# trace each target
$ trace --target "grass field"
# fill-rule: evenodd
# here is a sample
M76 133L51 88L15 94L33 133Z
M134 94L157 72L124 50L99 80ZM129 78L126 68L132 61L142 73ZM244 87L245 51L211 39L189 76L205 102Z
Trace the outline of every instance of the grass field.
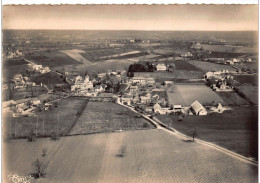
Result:
M192 61L186 61L189 63L193 65L199 69L200 69L205 72L210 71L216 71L223 70L236 71L236 69L231 67L227 65L224 65L207 62L194 60L190 60Z
M246 98L247 99L254 104L258 104L258 86L246 85L239 85L241 86L237 87L239 91L240 92L244 94Z
M4 66L3 64L2 73L3 71L2 75L3 83L7 83L11 80L9 79L13 79L14 75L19 73L24 70L26 70L24 69L28 66L25 64L18 64L20 65L8 66Z
M180 70L193 71L201 71L200 69L189 63L185 61L174 61L175 67L176 70Z
M59 75L57 73L51 72L50 72L36 76L32 78L32 81L39 85L42 83L42 84L46 85L50 88L53 88L55 84L63 84L65 83L64 78L63 78Z
M190 106L195 100L197 100L203 105L210 105L214 104L215 105L219 102L223 104L225 104L225 102L213 91L208 87L207 87L204 85L192 85L194 84L188 85L174 85L169 88L167 92L169 104L174 105Z
M206 50L220 52L238 53L253 53L257 52L257 48L251 47L240 46L224 45L213 45L205 44L201 44L202 48Z
M83 50L85 51L84 53L80 53L82 56L92 62L97 62L101 60L103 60L110 59L108 58L112 55L120 54L131 51L133 49L121 48L101 48L97 49L93 49Z
M47 93L47 91L45 87L37 86L35 86L31 88L25 88L15 89L11 90L12 96L12 100L17 100L26 98L35 97L45 93ZM7 91L5 93L5 98L8 99L9 99L10 93L11 92Z
M168 80L173 81L177 79L184 79L182 80L189 79L199 79L203 78L203 72L197 71L190 71L180 70L176 70L173 72L162 71L148 72L136 72L135 71L134 76L139 77L151 77L155 78L158 82L160 82Z
M258 182L258 173L257 166L253 166L233 158L216 150L197 143L187 143L163 131L155 130L140 130L117 133L112 133L96 134L83 136L65 137L55 142L48 139L42 139L32 143L22 140L11 141L3 144L4 165L2 176L4 179L10 173L15 173L21 176L28 176L32 172L32 162L41 156L43 148L47 148L47 156L45 161L47 165L46 176L37 181L45 183L64 182L104 182L190 182L215 183L224 182L235 183L239 182L254 183Z
M249 102L245 99L238 95L236 92L232 91L230 92L217 92L218 95L224 100L227 105L232 105L230 106L235 105L235 106L238 105L249 105Z
M120 130L129 130L142 129L146 129L155 128L148 121L144 119L139 117L133 112L128 109L121 106L117 104L106 102L89 102L87 106L79 118L76 124L70 133L70 135L81 134L93 133L102 132L108 132Z
M89 65L92 63L80 54L85 52L84 51L75 49L72 50L61 50L60 52L65 54L75 60L82 64Z
M5 131L4 136L9 137L15 137L19 138L22 137L26 139L33 129L35 134L37 129L38 136L50 136L54 129L58 127L58 133L63 134L69 128L76 118L76 114L77 114L81 106L83 106L86 101L80 98L67 98L58 101L58 107L53 107L53 109L47 111L37 112L38 118L38 128L37 125L37 116L21 117L15 117L17 118L12 117L10 113L3 114L4 127Z
M234 80L235 80L241 83L242 84L251 84L255 86L259 85L258 84L258 75L232 75L234 76Z
M246 106L244 107L233 107L234 110L230 111L226 111L222 114L212 113L206 116L186 116L182 121L178 121L178 116L157 116L161 121L185 134L190 136L192 131L196 129L198 134L198 138L211 142L248 157L253 157L257 159L257 152L258 142L257 138L258 120L258 111L257 107L250 107Z
M34 63L39 64L45 66L52 67L64 65L70 65L79 64L79 62L70 57L64 53L63 53L58 50L51 50L49 51L44 51L34 52L33 54L27 55L26 54L26 58L29 60L32 60Z

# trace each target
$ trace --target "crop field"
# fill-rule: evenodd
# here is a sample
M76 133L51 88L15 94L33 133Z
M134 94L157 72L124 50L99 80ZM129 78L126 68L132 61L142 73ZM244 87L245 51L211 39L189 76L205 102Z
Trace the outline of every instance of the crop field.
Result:
M174 81L176 79L199 79L203 78L203 72L197 71L190 71L180 70L176 70L173 72L162 71L148 72L136 72L135 71L134 76L139 77L151 77L155 78L158 82L166 81L167 80Z
M140 130L124 132L97 134L69 137L65 137L55 142L48 139L42 139L32 143L22 140L15 140L3 143L4 162L5 164L2 175L4 179L10 173L15 173L22 176L27 176L33 172L32 163L42 155L42 149L47 148L47 153L46 160L42 160L47 167L45 177L37 181L50 183L59 182L82 182L83 179L87 182L172 182L200 182L205 183L210 182L214 183L225 182L233 183L242 182L247 182L254 183L258 182L258 167L240 161L209 147L196 143L187 143L163 131L155 130Z
M79 64L79 62L65 54L57 50L50 50L48 51L44 51L34 52L33 54L27 55L26 54L26 58L29 60L32 60L34 63L39 64L45 66L52 67L64 65L70 65Z
M42 94L47 93L47 91L45 87L37 86L36 86L29 88L25 88L15 89L11 90L12 98L12 100L17 100L25 98L34 97L38 96ZM7 99L8 97L9 99L10 92L6 91L6 95L8 95Z
M258 104L258 88L257 86L247 85L239 85L241 86L237 87L239 91L240 92L245 95L246 99L247 99L254 104Z
M233 91L227 92L223 91L225 92L221 92L221 91L216 93L224 100L226 104L231 106L234 105L234 106L239 105L249 105L249 102L245 99L240 96L235 92Z
M26 70L24 69L28 66L25 64L18 64L20 65L8 66L3 65L2 72L3 72L2 75L3 83L7 83L10 82L10 79L13 79L14 75L19 73L24 70Z
M234 80L235 80L242 84L252 84L253 86L257 86L258 84L258 75L232 75L234 76Z
M58 101L58 107L54 107L50 110L35 113L38 115L38 126L37 123L37 116L19 117L12 117L11 113L6 111L3 118L4 123L5 135L6 137L27 138L33 129L35 135L36 131L39 137L44 136L50 136L57 127L57 132L62 135L71 126L74 121L79 110L87 102L83 99L79 98L67 98Z
M201 44L202 48L206 50L219 52L223 52L238 53L253 53L257 52L257 48L241 46L224 45L215 45Z
M248 70L253 71L256 73L258 70L258 63L236 63L233 65L241 69L248 71Z
M166 116L157 116L160 120L166 124L187 135L191 136L191 133L195 128L198 134L198 138L211 142L248 157L252 157L257 159L257 155L258 139L257 135L258 123L258 111L257 107L251 107L245 106L243 107L232 107L233 110L227 111L221 114L215 113L211 113L206 116L185 116L183 121L178 121L178 116L174 116L170 115Z
M205 72L210 71L216 71L223 70L236 71L236 69L227 65L224 65L207 62L194 60L190 60L192 61L186 61L189 63L200 69Z
M67 55L73 59L79 62L79 63L87 65L91 64L91 62L89 61L80 54L80 53L84 53L84 51L75 49L71 50L65 50L59 51Z
M200 69L189 63L185 61L174 61L175 67L176 70L180 70L193 71L201 71Z
M188 85L174 85L169 88L167 92L168 96L168 100L169 104L176 105L189 106L196 100L197 100L203 105L215 105L220 102L221 104L225 104L225 102L221 99L219 95L213 91L208 87L204 85L186 84Z
M112 103L108 102L89 102L87 106L81 115L78 119L76 124L72 130L71 129L70 135L83 134L91 133L108 132L120 130L129 130L142 129L146 129L155 128L148 121L140 117L135 113L124 107L117 104Z
M236 53L226 52L222 52L212 51L208 56L212 58L234 58L245 55L246 54L246 55L250 55L252 54L241 53Z
M39 85L42 83L42 84L46 85L50 88L53 88L55 84L64 84L65 82L63 78L56 73L52 72L50 72L36 76L32 78L32 81Z

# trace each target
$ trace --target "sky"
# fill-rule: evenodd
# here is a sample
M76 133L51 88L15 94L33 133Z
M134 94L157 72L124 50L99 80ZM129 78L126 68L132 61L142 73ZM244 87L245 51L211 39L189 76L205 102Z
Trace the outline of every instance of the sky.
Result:
M3 18L2 25L3 29L49 29L104 30L187 30L210 31L233 31L258 30L258 5L32 5L19 5L7 6L3 6Z

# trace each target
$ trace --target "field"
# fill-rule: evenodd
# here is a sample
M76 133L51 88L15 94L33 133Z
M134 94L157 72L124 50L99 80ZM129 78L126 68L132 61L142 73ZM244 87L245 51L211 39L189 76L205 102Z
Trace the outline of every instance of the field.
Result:
M220 52L238 53L255 53L257 52L257 48L252 47L240 46L224 45L215 45L201 44L202 48L206 50Z
M189 61L186 61L189 63L193 65L199 69L200 69L205 72L212 71L227 70L232 71L236 71L236 69L231 67L227 65L225 65L217 64L208 62L200 61L193 60Z
M77 61L82 64L88 65L92 63L89 61L80 54L80 53L84 53L84 51L75 49L72 50L63 50L59 51L67 55L73 59Z
M197 143L187 143L163 131L155 130L140 130L124 132L97 134L83 136L65 137L55 142L48 139L42 139L32 143L22 140L16 140L3 143L4 162L6 166L3 166L3 180L10 173L15 173L21 176L27 176L33 172L31 163L41 156L43 148L47 148L47 156L44 162L47 165L46 176L36 182L50 183L59 182L90 182L183 182L200 182L205 183L209 182L213 183L226 182L232 183L243 182L258 183L258 168L233 158L216 150Z
M123 48L101 48L97 49L92 49L84 50L85 52L80 53L82 56L92 62L98 62L98 61L110 59L111 54L112 55L116 55L131 51L131 49Z
M200 69L189 63L185 61L174 61L175 67L176 70L180 70L193 71L201 71Z
M235 80L242 84L250 84L254 86L257 86L258 84L258 75L232 75L234 76L234 80Z
M237 87L240 93L242 93L246 98L247 99L254 104L258 104L258 88L257 86L247 85L239 85L241 86Z
M28 66L25 64L18 64L20 65L8 66L3 65L2 70L3 73L2 74L3 83L7 83L11 80L9 79L13 79L14 75L19 73L24 70L26 70L24 69Z
M189 84L191 85L186 84L188 85L174 85L169 88L167 92L169 104L174 105L190 106L195 100L197 100L203 105L210 105L214 104L215 106L219 101L221 104L225 104L225 102L213 91L208 87L204 86L206 85Z
M39 85L42 83L43 84L48 86L46 87L53 88L55 84L63 84L65 83L64 78L63 78L56 73L52 72L50 72L36 76L32 78L32 81Z
M48 51L41 51L35 52L32 54L26 55L26 57L28 60L32 60L32 62L45 66L52 67L64 65L70 65L79 64L78 61L75 60L64 53L63 53L58 50L50 50Z
M223 92L217 92L218 95L224 100L226 104L231 106L234 105L234 106L239 105L249 105L249 102L245 99L240 96L235 92L233 91L229 92L225 92L225 91Z
M78 119L76 124L72 130L71 129L70 135L83 134L91 133L108 132L120 130L129 130L142 129L146 129L155 128L148 121L144 119L137 116L137 114L124 107L117 104L112 103L108 102L89 102L87 106L81 115Z
M68 128L72 125L81 106L83 106L86 101L80 98L67 98L58 101L58 107L53 107L53 109L47 111L37 112L38 118L38 129L37 126L37 116L21 117L17 117L15 118L11 116L10 112L6 112L3 116L4 126L5 131L4 136L9 137L26 138L30 134L33 129L35 134L37 129L38 136L50 136L54 129L58 128L58 134L64 134Z
M257 159L257 154L258 139L257 135L258 123L258 111L257 107L250 107L246 106L244 107L233 107L234 110L226 111L222 114L212 113L206 116L186 116L182 121L178 121L178 116L158 116L158 120L159 119L166 124L187 135L191 135L192 130L196 129L198 134L198 138L211 142L248 157L253 157Z
M146 72L136 72L135 71L134 76L139 77L152 77L156 79L156 80L160 82L168 80L171 81L173 81L177 79L184 79L182 80L189 79L199 79L203 78L203 72L197 71L190 71L180 70L176 70L173 72L164 71Z
M11 92L7 90L5 91L3 96L4 100L9 100L10 94L12 95L12 100L17 100L31 97L35 97L45 93L47 93L47 91L45 87L38 86L34 86L34 87L27 88L13 89L12 88Z

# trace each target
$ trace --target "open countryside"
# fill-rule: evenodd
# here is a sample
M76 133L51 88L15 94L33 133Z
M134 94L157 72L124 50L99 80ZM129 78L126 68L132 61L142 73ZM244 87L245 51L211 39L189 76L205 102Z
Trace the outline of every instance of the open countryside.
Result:
M252 31L233 32L195 31L113 31L67 30L3 30L3 100L2 104L3 118L3 153L4 161L3 177L6 181L12 175L27 177L31 176L31 182L177 182L184 183L188 182L217 183L222 182L235 183L239 182L254 183L258 181L258 81L258 54L254 51L258 45L255 38L256 32Z

